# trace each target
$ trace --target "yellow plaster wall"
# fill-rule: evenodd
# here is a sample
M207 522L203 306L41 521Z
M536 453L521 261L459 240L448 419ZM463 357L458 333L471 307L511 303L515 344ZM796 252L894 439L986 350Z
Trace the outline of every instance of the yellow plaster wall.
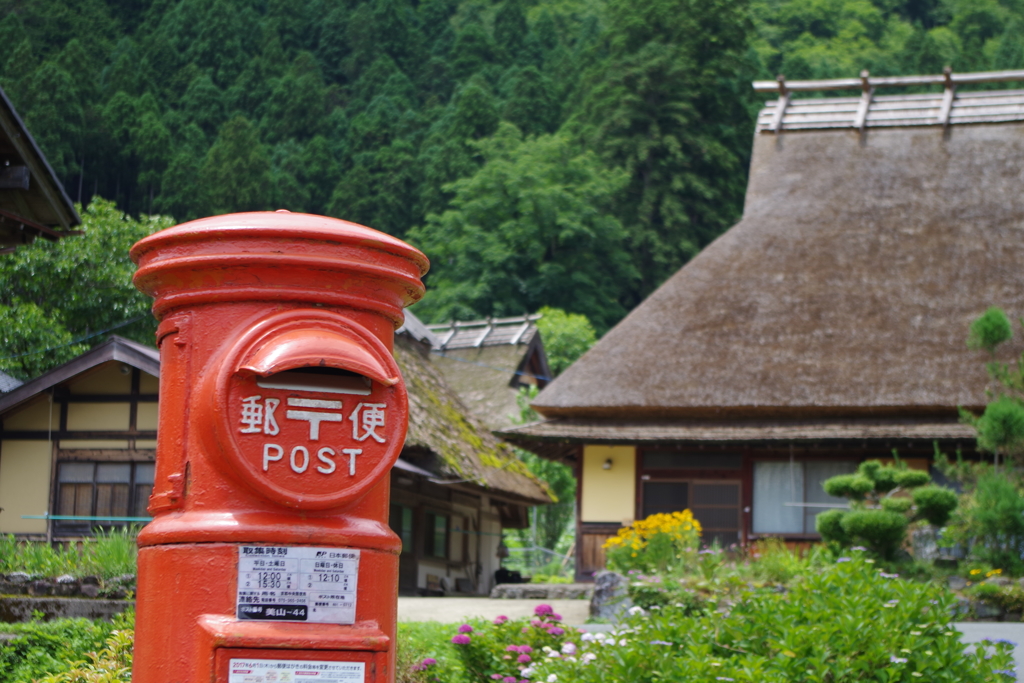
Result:
M118 361L111 361L101 365L91 372L68 383L70 394L129 394L131 389L131 376L130 367ZM130 368L128 373L122 372L122 368Z
M145 394L159 394L159 382L158 378L141 371L140 376L140 393Z
M581 522L631 523L635 514L635 448L631 446L586 445L583 454L582 475ZM608 459L612 460L612 467L606 470L602 467Z
M48 396L42 396L3 417L3 425L5 430L47 430L48 419L50 424L49 428L53 430L59 429L60 405L52 405L52 411Z
M51 454L51 443L43 440L5 440L0 445L0 506L3 510L0 514L0 533L46 533L46 524L44 520L22 520L21 515L43 515L47 513L49 501Z
M67 428L71 431L121 430L128 431L130 419L130 404L126 402L119 402L115 403L68 403L68 413Z
M158 403L154 402L139 402L137 405L137 415L136 419L137 429L141 431L157 430Z

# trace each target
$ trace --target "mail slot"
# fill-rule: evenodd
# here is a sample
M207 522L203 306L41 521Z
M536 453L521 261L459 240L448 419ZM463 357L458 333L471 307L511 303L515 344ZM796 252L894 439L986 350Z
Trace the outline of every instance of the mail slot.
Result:
M403 446L408 420L408 394L392 353L394 329L403 321L402 309L422 297L427 258L407 244L370 228L320 216L269 212L227 215L190 222L147 237L132 248L136 287L154 298L161 371L156 478L149 508L155 519L140 532L136 640L133 679L137 683L251 683L257 681L314 680L336 683L374 683L394 680L399 538L388 528L389 473Z

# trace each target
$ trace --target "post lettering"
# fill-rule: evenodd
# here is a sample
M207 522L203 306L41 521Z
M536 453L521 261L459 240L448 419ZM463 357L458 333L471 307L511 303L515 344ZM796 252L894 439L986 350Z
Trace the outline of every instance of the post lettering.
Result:
M292 449L290 457L290 464L293 471L301 474L307 470L309 463L309 451L303 446L297 446ZM303 457L301 468L296 462L296 454L301 452Z
M316 466L317 471L326 474L332 474L336 469L336 465L335 461L329 458L336 455L336 452L332 449L328 447L323 447L317 453L318 459L325 464Z
M268 471L270 462L275 461L280 461L283 456L283 448L279 445L267 443L269 444L264 444L263 455L263 471ZM276 455L272 456L270 454L272 450L276 452Z

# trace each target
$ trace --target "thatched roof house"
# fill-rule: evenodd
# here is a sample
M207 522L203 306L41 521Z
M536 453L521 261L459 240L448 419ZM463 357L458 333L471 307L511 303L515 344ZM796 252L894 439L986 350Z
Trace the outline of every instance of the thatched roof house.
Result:
M542 316L535 314L506 318L495 318L473 321L456 321L428 326L432 339L434 362L442 371L448 383L458 392L464 403L493 430L514 424L519 414L517 396L520 388L528 386L545 387L550 380L551 373L536 322Z
M958 422L958 406L977 408L986 403L984 358L964 346L969 323L991 304L1024 314L1024 90L956 94L957 77L928 77L947 86L941 94L874 97L874 87L890 83L853 81L862 97L790 100L792 90L813 89L815 84L780 84L781 98L766 105L758 120L743 219L673 276L538 396L533 405L544 421L504 431L505 436L580 467L584 572L602 561L595 548L621 521L688 505L723 544L767 534L814 538L814 515L837 503L823 494L820 482L868 457L889 457L892 448L924 467L936 441L943 447L971 447L973 431ZM612 477L620 464L637 477L617 491Z

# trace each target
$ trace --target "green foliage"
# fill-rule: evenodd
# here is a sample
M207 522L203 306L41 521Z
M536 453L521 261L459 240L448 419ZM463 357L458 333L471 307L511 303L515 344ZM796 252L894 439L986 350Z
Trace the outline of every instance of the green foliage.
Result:
M933 486L922 486L914 490L912 494L913 503L919 516L930 524L937 527L945 526L958 505L958 498L956 493L946 488L932 485Z
M535 619L508 619L500 616L492 622L478 619L473 619L456 628L450 628L451 639L466 675L464 681L490 681L495 676L521 676L523 669L536 666L544 657L547 652L556 651L571 637L578 635L575 630L561 623L561 616L553 612L549 605L537 605Z
M825 541L839 547L847 547L855 543L866 545L879 556L891 560L900 548L910 523L921 520L936 526L944 526L959 503L955 492L930 484L931 478L927 472L910 469L896 457L894 465L884 465L878 460L865 461L859 465L857 473L832 477L824 482L823 488L829 495L848 498L851 502L852 510L833 509L819 514L816 519L816 529ZM909 498L904 495L908 491L912 493Z
M399 622L397 629L397 652L396 683L433 683L438 680L453 681L461 680L462 669L455 647L450 641L451 625L439 622ZM434 663L424 666L424 661L434 660Z
M29 622L3 625L3 632L17 634L15 639L0 642L0 683L24 683L37 680L79 682L77 678L58 678L64 673L80 666L88 658L88 653L99 651L113 634L127 622L123 620L111 623L81 619L64 619L50 622ZM128 679L114 678L108 679L111 683ZM98 682L106 679L83 679L90 682L94 680Z
M892 559L903 541L908 525L907 515L880 509L865 509L863 510L853 510L844 515L841 521L842 528L853 542L862 542L883 558Z
M536 323L544 344L544 348L552 375L557 376L587 351L596 341L596 332L586 316L567 313L560 309L546 306L537 311L542 316Z
M997 347L1012 338L1012 329L1007 314L997 307L991 307L971 324L968 346L972 348L983 348L991 354L992 358L986 365L987 372L997 388L990 394L991 398L982 415L978 416L962 409L961 414L963 421L973 426L977 432L977 446L983 451L994 453L998 462L999 454L1019 459L1024 452L1024 355L1012 363L999 362L995 357Z
M756 540L751 551L751 556L756 560L752 565L755 577L773 583L786 584L806 571L809 565L808 561L789 549L781 539L775 538ZM836 509L827 512L841 512ZM818 515L819 521L822 515Z
M612 680L651 683L658 681L708 681L725 680L788 683L792 681L826 681L852 683L856 681L970 683L1000 680L1000 671L1011 669L1011 643L991 643L968 653L951 623L955 596L936 584L901 581L883 572L857 552L852 557L810 573L783 593L772 590L748 591L735 600L727 611L699 610L667 604L649 612L637 611L626 618L615 635L597 634L585 640L572 638L577 651L573 657L543 657L531 663L531 679L599 683Z
M982 415L973 422L977 432L977 444L983 450L995 453L1017 454L1024 445L1024 407L1018 399L1007 396L1001 396L987 405Z
M74 662L71 669L58 673L52 673L39 679L39 683L130 683L133 656L134 630L114 630L107 638L102 649L97 652L87 652L88 662L78 661Z
M486 315L516 315L548 305L584 315L604 330L626 312L621 302L637 273L623 250L628 234L610 211L614 196L622 189L626 176L603 166L593 153L580 150L567 135L548 135L526 139L514 125L504 122L494 136L474 144L485 163L473 176L456 181L450 188L454 194L449 210L428 216L427 224L409 232L410 241L431 256L434 265L428 279L432 294L416 308L429 318L439 320Z
M994 353L996 346L1012 338L1012 327L1009 319L1003 310L997 307L991 307L970 325L970 333L967 343L969 348L977 349L979 348Z
M1015 484L998 472L990 471L979 476L974 491L964 502L964 509L960 515L958 536L972 541L971 550L973 555L986 562L1016 574L1022 573L1021 555L1024 550L1024 498Z
M874 490L874 482L867 477L860 474L850 474L848 475L838 475L827 480L824 484L824 490L828 495L836 497L844 497L856 500L863 500L868 494Z
M0 320L5 322L0 338L0 369L22 379L29 379L74 357L103 338L87 338L96 333L136 320L132 325L118 328L118 333L151 345L156 324L149 314L150 300L135 289L130 282L135 269L128 256L129 247L139 239L173 224L171 219L159 217L128 218L110 202L96 198L83 213L83 235L54 242L39 240L10 254L0 256ZM82 344L71 343L81 338Z

